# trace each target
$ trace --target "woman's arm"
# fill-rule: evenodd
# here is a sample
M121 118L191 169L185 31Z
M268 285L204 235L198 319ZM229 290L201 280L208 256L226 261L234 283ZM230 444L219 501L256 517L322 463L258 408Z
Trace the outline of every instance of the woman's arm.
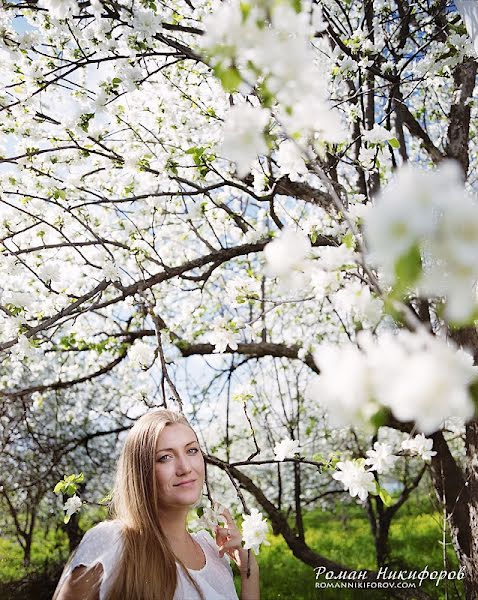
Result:
M228 510L224 509L223 514L227 523L227 528L217 527L216 532L216 542L219 547L219 555L222 556L226 553L233 559L239 569L241 576L241 600L260 600L259 567L253 552L242 547L242 538L241 534Z
M253 552L250 550L242 551L246 554L241 559L241 563L245 565L240 567L241 581L241 600L260 600L259 568L258 564ZM249 558L249 577L247 576L248 570L248 556Z
M99 592L103 571L103 566L99 563L90 568L83 566L78 566L66 578L54 598L56 600L99 600Z

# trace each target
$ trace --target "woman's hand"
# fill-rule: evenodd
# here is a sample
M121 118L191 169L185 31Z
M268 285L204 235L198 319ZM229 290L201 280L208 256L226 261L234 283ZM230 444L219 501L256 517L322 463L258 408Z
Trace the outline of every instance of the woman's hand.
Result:
M249 567L249 572L258 573L258 564L252 551L246 550L242 547L242 536L228 509L224 509L222 513L226 522L226 527L216 527L216 542L219 547L219 554L222 558L226 552L230 558L232 558L238 567L242 577L247 574Z

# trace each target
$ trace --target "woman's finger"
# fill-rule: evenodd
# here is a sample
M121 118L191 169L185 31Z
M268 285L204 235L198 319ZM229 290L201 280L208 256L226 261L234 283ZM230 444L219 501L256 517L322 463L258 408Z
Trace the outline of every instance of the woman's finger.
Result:
M227 524L228 527L231 528L236 527L235 521L234 520L230 512L227 508L224 508L221 514L225 517Z
M235 537L231 539L226 541L220 546L218 550L221 557L223 556L225 552L230 551L236 549L242 548L242 540L239 536Z
M226 527L217 527L216 532L217 534L222 535L225 537L229 537L233 535L240 534L239 530L235 527L230 527L232 528Z

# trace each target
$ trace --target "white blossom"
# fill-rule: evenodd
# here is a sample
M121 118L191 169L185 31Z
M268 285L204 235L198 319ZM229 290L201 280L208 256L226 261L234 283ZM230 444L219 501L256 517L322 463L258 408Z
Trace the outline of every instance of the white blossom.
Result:
M388 332L375 339L362 331L358 337L360 348L350 343L343 345L322 344L314 354L314 359L320 370L320 374L308 388L308 395L327 409L331 423L337 426L360 424L365 427L380 405L388 407L397 419L403 421L414 421L421 432L430 433L439 429L446 418L453 416L468 420L474 415L474 406L469 386L477 379L477 370L470 355L463 350L459 350L451 343L423 332L414 333L403 330L395 334Z
M258 155L268 153L268 148L263 133L269 119L269 114L267 110L244 104L234 106L227 112L223 131L224 139L221 147L221 151L226 158L236 163L239 177L244 177L250 169L253 161L257 158Z
M308 386L307 395L327 411L328 418L332 426L341 427L353 424L366 427L372 415L380 408L374 396L372 372L368 364L366 356L351 344L344 345L322 344L314 353L314 360L320 370L320 375Z
M447 417L456 416L468 420L474 415L474 406L469 387L477 376L472 357L445 340L426 334L417 334L403 331L396 335L389 334L382 337L377 345L371 344L367 350L374 376L374 392L384 405L389 407L396 418L402 421L415 421L417 428L422 432L429 434L439 429Z
M237 350L238 346L237 342L238 336L231 326L224 317L217 317L214 322L212 330L207 334L209 342L215 346L214 351L216 353L224 353L228 347L233 351Z
M288 439L284 439L275 445L274 448L275 459L278 461L282 461L286 458L294 458L295 454L300 453L301 449L297 440Z
M305 261L311 250L311 245L309 239L303 232L290 229L284 229L276 239L265 246L264 253L266 260L266 273L272 277L287 277L291 275L293 271L299 271L303 270Z
M48 10L52 17L59 19L64 19L70 15L78 5L72 0L38 0L38 6L42 8L48 9Z
M433 440L424 436L423 434L419 434L414 437L406 439L402 442L401 446L403 450L409 451L413 455L417 455L421 457L425 462L430 462L432 457L436 455L436 451L432 450L433 446Z
M279 173L282 175L288 175L291 181L297 181L300 177L308 172L308 170L303 157L296 143L291 140L285 140L280 145L276 154L276 158L279 168Z
M154 37L161 28L161 18L152 11L152 10L139 7L136 7L133 15L132 26L133 30L140 41L144 41L151 42Z
M136 364L144 368L151 366L154 359L155 353L154 348L150 345L140 340L139 340L131 347L128 354L131 361Z
M63 510L65 510L67 517L70 517L81 509L82 503L82 499L76 494L71 497L67 499L64 505Z
M244 519L242 525L242 534L244 545L243 544L244 549L252 549L258 555L260 544L271 545L266 538L268 531L268 525L262 514L255 508L253 508L250 515L244 515Z
M387 279L392 282L395 277L395 266L398 260L414 248L418 248L421 256L422 270L415 284L421 293L429 297L443 297L447 300L446 313L451 320L465 321L471 317L476 304L475 293L478 274L478 203L465 192L459 168L455 163L447 162L434 171L424 171L408 166L402 168L398 173L394 182L384 189L373 208L365 214L364 224L372 261L381 266Z
M391 140L394 136L392 133L379 124L375 123L372 129L363 132L362 137L363 140L373 144L379 144Z
M204 507L202 516L197 520L197 525L206 529L214 531L220 522L227 522L223 514L224 508L220 503L215 502L212 507Z
M359 461L347 460L336 463L339 471L333 474L333 478L341 482L345 489L347 489L352 497L358 496L363 502L368 496L368 494L376 490L376 486L374 477L372 473L365 470L364 464Z
M369 471L375 471L379 474L387 473L393 468L394 464L398 457L392 454L392 450L391 445L385 443L375 442L372 450L368 450L366 453L367 457L365 464L369 465Z

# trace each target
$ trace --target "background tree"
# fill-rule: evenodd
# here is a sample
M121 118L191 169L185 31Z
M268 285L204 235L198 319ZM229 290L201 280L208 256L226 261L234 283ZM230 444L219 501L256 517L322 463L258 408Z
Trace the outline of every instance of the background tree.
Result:
M459 14L448 1L349 3L343 0L295 3L175 3L43 0L1 4L2 89L0 96L3 133L0 230L2 273L0 359L4 428L10 427L10 406L38 407L35 433L27 443L47 446L52 473L71 465L101 462L117 438L146 407L170 404L187 408L197 424L220 417L225 423L206 458L236 486L252 495L298 558L311 565L343 569L307 546L301 516L309 472L338 489L334 473L348 490L364 497L377 543L378 565L386 560L385 532L394 507L376 484L398 455L413 452L432 461L430 470L465 577L467 598L478 597L476 440L477 427L473 412L474 372L445 337L477 354L474 320L478 217L462 186L474 187L476 59ZM247 383L249 366L267 375L279 368L276 394L261 401L256 389L237 405L231 400L236 382ZM342 447L339 456L320 446L324 408L331 425L352 425L364 440ZM416 401L406 413L392 390L412 398L412 385L397 385L415 374ZM455 403L430 405L435 380L441 382ZM430 176L408 169L397 172L401 193L386 185L396 170L411 163L427 168ZM284 466L270 456L281 440L289 450ZM396 386L388 391L376 373L395 375ZM394 503L395 508L421 472L420 466ZM459 173L442 163L446 157L458 161ZM323 349L323 343L340 344L339 354ZM425 439L414 437L418 430L430 436L435 456ZM368 372L379 394L369 398ZM367 450L377 440L384 445L392 434L393 445ZM309 376L320 373L318 386L307 386ZM446 419L458 416L458 434ZM293 441L300 444L302 458L295 457ZM266 481L278 502L270 502Z

